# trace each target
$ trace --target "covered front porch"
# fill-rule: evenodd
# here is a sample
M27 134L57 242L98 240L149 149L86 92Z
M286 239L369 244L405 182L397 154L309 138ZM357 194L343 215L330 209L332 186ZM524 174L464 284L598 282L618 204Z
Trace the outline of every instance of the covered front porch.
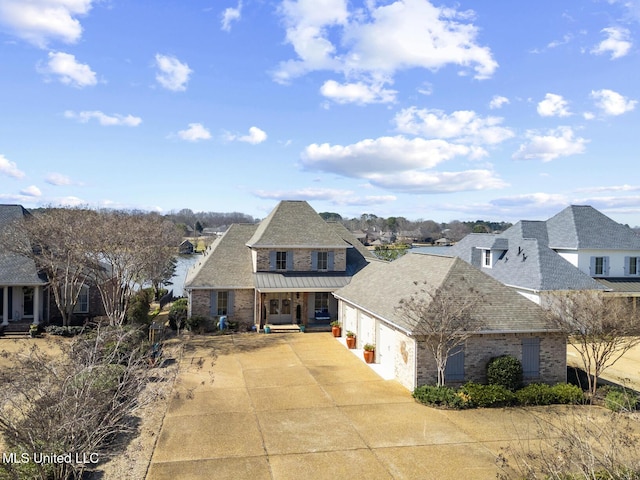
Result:
M255 326L260 330L267 326L281 328L288 325L293 326L303 326L307 329L329 330L331 322L337 319L338 312L337 301L331 293L348 282L348 278L344 275L315 275L282 273L257 273L256 278L255 300L256 310Z

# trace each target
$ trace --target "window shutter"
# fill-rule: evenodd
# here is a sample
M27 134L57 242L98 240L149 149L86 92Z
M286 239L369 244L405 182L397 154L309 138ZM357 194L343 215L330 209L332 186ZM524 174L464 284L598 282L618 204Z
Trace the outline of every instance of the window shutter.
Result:
M228 291L228 297L227 304L228 302L227 311L227 315L232 316L234 313L234 303L235 297L234 293L236 293L232 290Z
M459 345L452 350L449 355L445 369L445 381L464 381L464 358L465 358L463 345Z
M540 377L540 339L536 337L534 338L524 338L522 341L522 360L523 376L526 378Z
M4 288L8 288L8 312L6 312L8 320L9 319L13 319L13 287L9 286Z
M632 257L626 256L624 258L624 268L623 273L626 277L626 275L630 275L630 258Z
M213 317L217 315L217 304L218 292L213 290L210 294L210 313Z
M591 256L593 257L590 257L590 275L594 277L595 273L596 257Z
M269 270L273 271L274 270L276 269L276 251L270 251L269 254Z
M293 270L293 251L287 251L286 254L286 269L290 271Z
M311 270L315 271L319 268L317 266L318 264L318 252L316 251L312 251L311 254Z
M329 251L328 254L328 269L329 271L333 271L334 269L334 251Z
M610 275L609 274L609 258L610 257L607 256L603 257L603 274L606 276Z

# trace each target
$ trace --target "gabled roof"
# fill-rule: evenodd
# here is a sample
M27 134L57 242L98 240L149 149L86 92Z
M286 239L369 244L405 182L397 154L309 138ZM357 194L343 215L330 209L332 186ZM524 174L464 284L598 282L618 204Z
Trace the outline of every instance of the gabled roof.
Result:
M185 283L185 288L254 288L252 268L251 250L245 245L255 232L258 226L254 224L234 224L220 237L213 242L205 252L202 259L188 271Z
M0 252L0 285L13 286L30 285L28 286L47 284L39 275L35 263L29 258L10 252ZM0 205L0 231L10 228L13 222L22 220L25 216L29 215L28 211L20 205Z
M373 262L355 276L349 284L334 293L337 298L344 300L410 333L418 333L420 328L410 324L397 310L401 300L406 299L412 294L417 293L422 282L426 282L429 287L435 288L451 286L463 281L473 286L482 296L482 300L474 312L474 316L482 327L482 332L530 332L551 330L539 307L516 292L460 259L456 257L442 256L418 253L412 253L390 263Z
M546 221L549 239L549 247L555 249L607 249L640 250L640 236L628 227L618 223L590 206L573 205L564 209L553 217Z
M345 244L342 238L331 229L327 228L327 224L306 201L281 201L259 225L254 234L245 244L253 248L268 248L272 247L293 248L309 248L313 247L328 248L344 248Z

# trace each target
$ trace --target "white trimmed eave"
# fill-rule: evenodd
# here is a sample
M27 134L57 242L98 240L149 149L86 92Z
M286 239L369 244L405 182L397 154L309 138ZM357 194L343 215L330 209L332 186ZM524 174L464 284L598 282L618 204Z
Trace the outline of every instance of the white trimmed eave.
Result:
M282 250L287 249L316 249L320 250L324 249L343 248L354 248L353 246L345 242L344 244L336 245L296 245L274 244L244 244L249 248L272 249L278 249Z
M393 321L383 317L376 313L362 306L333 293L333 296L339 300L341 300L357 309L361 310L369 315L390 325L409 336L413 336L411 332L405 328L398 325Z

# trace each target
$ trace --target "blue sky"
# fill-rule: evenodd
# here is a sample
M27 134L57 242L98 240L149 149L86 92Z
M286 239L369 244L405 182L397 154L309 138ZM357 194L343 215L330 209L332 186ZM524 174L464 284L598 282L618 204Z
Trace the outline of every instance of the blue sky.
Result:
M431 3L425 0L352 1L340 0L0 0L0 202L33 207L56 204L153 210L238 211L263 218L280 199L306 199L317 211L333 211L350 218L364 213L441 221L545 219L571 204L590 204L621 223L640 226L640 176L638 172L640 89L639 76L640 0L605 0L516 2L466 1Z

